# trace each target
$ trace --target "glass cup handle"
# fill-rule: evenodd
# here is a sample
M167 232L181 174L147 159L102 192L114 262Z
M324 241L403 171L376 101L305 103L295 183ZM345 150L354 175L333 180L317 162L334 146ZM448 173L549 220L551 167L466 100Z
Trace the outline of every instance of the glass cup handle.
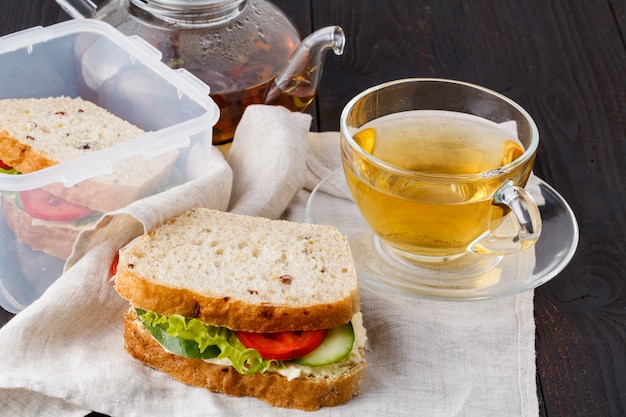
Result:
M538 240L541 230L541 218L539 210L533 198L521 187L513 185L512 181L509 181L498 189L494 196L493 203L496 205L503 205L508 207L511 211L510 216L512 225L517 229L517 233L506 233L500 236L501 230L501 226L491 230L484 236L479 239L471 246L471 250L477 253L493 255L504 255L514 253L531 247Z

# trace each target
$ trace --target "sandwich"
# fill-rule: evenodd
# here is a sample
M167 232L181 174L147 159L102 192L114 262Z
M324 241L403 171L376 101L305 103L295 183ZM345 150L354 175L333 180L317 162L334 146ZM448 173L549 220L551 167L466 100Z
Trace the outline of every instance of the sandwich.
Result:
M3 192L1 204L4 218L19 241L36 250L41 250L57 258L66 259L70 254L75 240L81 230L98 220L104 212L120 208L151 193L170 177L177 156L177 152L168 152L148 161L141 157L129 158L114 165L112 173L91 178L68 188L58 181L35 189L16 192ZM0 99L0 174L12 175L27 174L69 161L133 139L147 133L142 129L112 114L95 104L80 98L52 97L39 99Z
M335 406L346 403L359 392L366 366L364 350L366 338L361 316L356 271L346 238L331 226L305 224L247 216L197 208L168 221L134 240L120 250L113 269L116 292L131 304L124 317L124 347L129 354L141 362L189 385L232 396L256 397L274 406L312 411L324 406Z

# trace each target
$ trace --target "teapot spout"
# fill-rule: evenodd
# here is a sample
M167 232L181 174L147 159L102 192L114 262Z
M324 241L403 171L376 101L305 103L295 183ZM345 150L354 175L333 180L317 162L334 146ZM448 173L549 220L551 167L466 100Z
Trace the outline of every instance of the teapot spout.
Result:
M325 52L331 48L336 55L341 55L344 49L345 41L345 35L343 29L338 26L330 26L319 29L304 39L292 54L286 65L275 79L266 96L264 103L271 105L281 105L293 111L304 111L315 98L321 77Z

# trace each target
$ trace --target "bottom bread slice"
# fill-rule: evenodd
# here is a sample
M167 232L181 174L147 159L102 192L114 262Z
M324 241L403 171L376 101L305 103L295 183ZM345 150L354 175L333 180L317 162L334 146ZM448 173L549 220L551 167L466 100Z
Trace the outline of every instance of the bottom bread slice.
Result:
M232 367L208 363L200 359L191 359L166 352L137 319L132 309L125 313L124 347L132 356L147 365L163 372L175 379L186 384L233 396L248 396L257 398L277 407L290 408L313 411L325 406L336 406L346 403L359 392L366 366L364 360L340 374L329 377L303 377L290 380L280 374L269 372L262 374L246 375L240 374Z

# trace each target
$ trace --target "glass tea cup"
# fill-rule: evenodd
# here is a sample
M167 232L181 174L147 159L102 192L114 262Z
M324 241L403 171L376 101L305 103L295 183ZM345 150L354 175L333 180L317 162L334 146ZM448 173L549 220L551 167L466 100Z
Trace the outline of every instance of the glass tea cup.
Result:
M537 126L527 112L512 100L485 88L467 83L442 79L402 79L373 87L357 95L345 106L340 119L341 148L344 173L355 202L361 214L373 232L376 254L356 253L356 257L378 256L406 277L459 278L483 273L496 265L506 255L520 252L533 246L540 234L541 220L538 207L524 188L531 173L539 141Z

